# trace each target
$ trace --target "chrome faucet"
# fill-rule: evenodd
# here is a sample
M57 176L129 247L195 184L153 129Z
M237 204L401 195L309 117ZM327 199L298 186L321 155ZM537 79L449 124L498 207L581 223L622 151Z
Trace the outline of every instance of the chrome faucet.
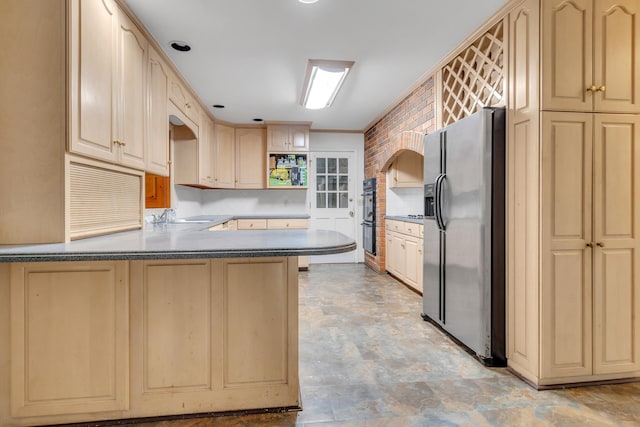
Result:
M153 215L153 222L156 223L167 223L173 221L175 218L175 209L171 208L167 208L159 215Z

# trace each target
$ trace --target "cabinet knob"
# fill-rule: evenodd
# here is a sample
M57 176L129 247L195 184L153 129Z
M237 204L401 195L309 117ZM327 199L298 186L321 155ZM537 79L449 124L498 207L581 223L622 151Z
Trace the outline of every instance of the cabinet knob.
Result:
M120 145L122 146L126 146L126 142L124 141L119 141Z
M594 85L592 85L585 90L588 92L595 92L597 89L598 88Z
M593 243L591 242L587 242L586 245L587 248L591 248L593 247Z
M602 86L601 86L596 90L600 92L605 92L606 88L603 84Z
M604 247L604 244L602 242L598 242L597 241L596 246L600 247Z

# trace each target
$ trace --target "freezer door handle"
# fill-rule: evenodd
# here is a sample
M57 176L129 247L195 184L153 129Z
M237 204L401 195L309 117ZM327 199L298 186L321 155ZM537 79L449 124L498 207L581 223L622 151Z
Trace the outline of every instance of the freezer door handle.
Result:
M443 207L443 193L442 191L443 187L443 183L446 176L445 174L441 174L436 178L435 187L435 217L438 228L442 231L445 231L445 227L444 220L442 215Z

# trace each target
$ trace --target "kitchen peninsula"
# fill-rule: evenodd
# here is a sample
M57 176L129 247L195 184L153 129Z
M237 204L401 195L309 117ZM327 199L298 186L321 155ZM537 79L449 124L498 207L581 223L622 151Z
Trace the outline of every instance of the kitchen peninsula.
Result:
M355 249L355 242L340 233L329 231L286 230L208 231L219 223L215 220L148 225L146 229L56 244L0 246L0 426L23 426L135 418L168 415L276 408L299 409L297 256L339 253Z

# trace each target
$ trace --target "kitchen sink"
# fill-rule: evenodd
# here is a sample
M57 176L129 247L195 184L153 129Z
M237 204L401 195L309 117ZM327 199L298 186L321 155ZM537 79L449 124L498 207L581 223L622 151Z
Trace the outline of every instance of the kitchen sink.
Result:
M170 223L178 224L183 223L208 223L213 222L209 220L197 219L187 219L183 218L181 219L174 219L169 222Z

